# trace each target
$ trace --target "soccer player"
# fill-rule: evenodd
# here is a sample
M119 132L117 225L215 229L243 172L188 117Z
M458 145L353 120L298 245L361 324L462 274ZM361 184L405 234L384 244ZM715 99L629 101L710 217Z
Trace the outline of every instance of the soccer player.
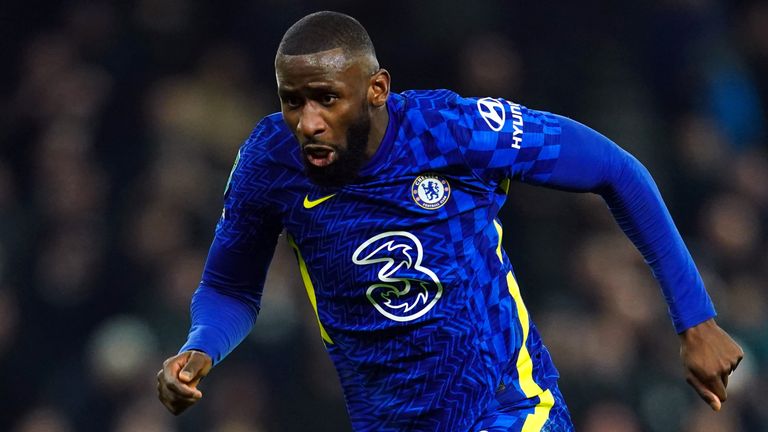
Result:
M497 217L511 179L570 191L589 191L602 195L618 223L648 262L663 292L675 330L680 336L682 359L689 383L715 411L725 401L728 376L740 362L743 350L714 322L715 311L698 272L646 168L604 136L573 120L494 98L465 98L447 90L390 92L390 73L380 68L369 35L355 19L339 13L319 12L300 19L284 34L274 61L281 111L262 119L240 149L225 192L225 202L199 286L191 301L192 327L180 353L166 360L157 376L160 401L177 415L203 397L197 383L248 335L257 317L264 280L279 233L285 228L319 324L320 334L339 374L353 428L359 431L571 431L572 423L557 384L558 374L525 307L510 262L501 246L502 226Z

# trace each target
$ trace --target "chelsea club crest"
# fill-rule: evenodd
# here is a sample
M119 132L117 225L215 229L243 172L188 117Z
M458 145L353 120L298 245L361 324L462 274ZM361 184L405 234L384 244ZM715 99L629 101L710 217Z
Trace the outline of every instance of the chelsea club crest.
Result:
M451 189L447 180L441 176L434 174L424 174L417 177L414 181L411 188L412 196L417 205L425 209L432 210L438 209L444 205L450 197Z

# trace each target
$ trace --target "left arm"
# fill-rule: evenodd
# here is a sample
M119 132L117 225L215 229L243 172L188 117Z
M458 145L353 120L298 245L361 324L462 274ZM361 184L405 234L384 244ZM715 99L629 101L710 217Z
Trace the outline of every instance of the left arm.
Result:
M676 331L680 334L682 359L687 371L687 380L713 409L718 410L725 399L728 374L737 366L743 355L741 348L714 323L715 311L699 273L649 173L641 163L604 136L585 126L568 118L526 108L503 99L456 98L456 102L460 115L451 131L456 138L465 161L479 179L494 188L507 178L563 190L596 193L603 197L617 222L643 256L661 287Z
M602 135L579 123L564 117L555 116L561 128L559 157L549 177L534 183L565 190L597 193L603 197L621 228L641 253L661 286L675 328L681 339L681 356L687 372L687 380L714 410L719 410L725 398L728 376L743 357L743 351L714 321L715 311L699 273L662 199L658 189L646 168L635 158Z

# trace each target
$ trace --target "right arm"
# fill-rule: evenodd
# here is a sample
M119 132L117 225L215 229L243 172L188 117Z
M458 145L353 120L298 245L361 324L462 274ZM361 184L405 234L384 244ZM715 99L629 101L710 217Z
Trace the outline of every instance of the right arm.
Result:
M253 327L259 310L263 285L267 269L273 253L278 232L272 237L264 236L264 246L250 254L238 253L228 249L217 238L213 241L199 286L193 295L191 305L191 327L186 341L177 355L166 359L157 375L159 399L176 416L203 397L197 386L203 377L244 339ZM264 234L272 234L266 228Z
M253 327L259 310L264 281L282 225L274 210L269 207L264 196L267 188L257 177L265 172L258 161L261 151L259 142L265 127L262 121L242 147L234 166L225 193L224 211L216 227L216 233L208 254L200 283L191 300L191 325L186 342L175 356L168 358L157 375L159 399L173 414L178 415L202 397L197 385L203 377L244 339Z
M228 248L221 239L215 238L210 249L200 284L192 297L191 306L191 324L186 343L181 347L180 352L192 350L201 351L211 357L213 365L217 364L245 338L255 323L259 311L263 286L269 264L273 255L280 227L263 226L260 238L261 247L253 251L239 252Z

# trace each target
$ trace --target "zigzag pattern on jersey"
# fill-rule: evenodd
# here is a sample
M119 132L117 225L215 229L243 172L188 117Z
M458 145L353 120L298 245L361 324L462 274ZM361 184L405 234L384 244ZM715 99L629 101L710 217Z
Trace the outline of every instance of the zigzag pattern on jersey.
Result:
M436 268L447 290L430 318L416 324L406 326L398 325L377 314L361 294L364 287L338 285L329 282L354 280L349 274L341 272L347 267L335 266L315 275L318 301L321 320L335 342L327 348L339 370L355 428L359 430L460 430L468 425L459 422L474 418L496 380L481 366L488 360L479 357L473 322L464 310L457 311L455 307L467 304L463 297L473 291L466 281L472 280L464 267L452 265L446 269ZM377 215L363 224L352 214L369 211L364 205L330 200L327 208L313 218L313 223L330 226L367 227L373 234L386 229L379 223L392 224L391 215ZM435 256L453 256L467 243L464 239L446 242L445 230L441 227L426 226L417 233L425 248L425 265L431 266ZM344 239L362 237L351 228L342 234L332 229L320 248L312 248L309 253L322 261L322 257L350 256L354 246ZM456 278L444 277L452 271L460 272ZM343 199L346 191L341 191L338 197ZM333 296L347 296L343 301ZM333 224L331 220L345 222Z
M395 336L386 334L375 336L369 341L370 355L377 362L370 365L342 368L360 375L342 376L352 421L358 431L395 431L406 430L443 431L466 430L491 398L489 378L478 365L482 364L479 351L475 349L475 334L468 333L464 322L446 321L425 325L419 331ZM341 364L349 360L342 353L339 360ZM329 351L334 354L334 347Z
M239 161L232 173L225 197L224 211L217 224L216 231L217 239L234 252L248 252L256 248L263 247L259 240L265 237L265 232L277 234L283 228L278 208L271 196L278 185L290 184L300 176L300 171L296 169L286 169L285 163L277 164L275 154L270 152L267 144L279 148L287 148L294 145L293 138L282 123L282 115L274 114L261 120L241 147ZM300 166L300 161L294 160L292 164ZM282 151L285 156L291 152Z

